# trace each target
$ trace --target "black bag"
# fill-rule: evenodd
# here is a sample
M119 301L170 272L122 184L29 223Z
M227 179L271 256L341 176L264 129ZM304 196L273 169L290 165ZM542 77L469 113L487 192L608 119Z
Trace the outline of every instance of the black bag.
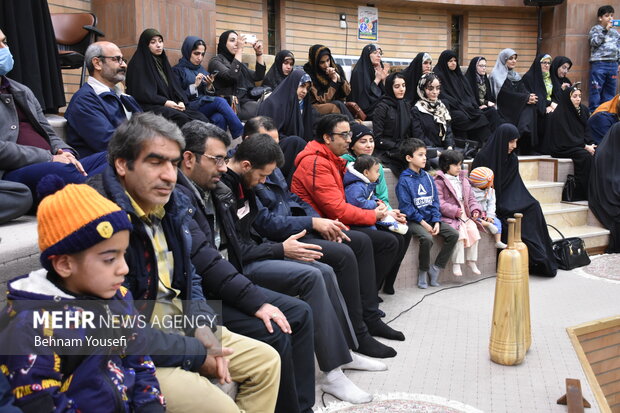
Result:
M471 140L466 139L454 138L455 143L454 148L457 151L462 153L465 159L473 159L479 151L479 142Z
M587 253L584 241L578 237L565 238L563 234L555 227L552 225L548 224L546 225L556 230L563 239L552 242L552 247L554 255L560 269L567 270L589 265L591 261Z
M249 97L254 100L258 100L262 98L265 94L272 92L272 88L267 86L256 86L258 87L253 87L249 92Z
M563 187L562 194L562 201L569 202L575 201L577 200L575 196L576 183L574 175L569 174Z

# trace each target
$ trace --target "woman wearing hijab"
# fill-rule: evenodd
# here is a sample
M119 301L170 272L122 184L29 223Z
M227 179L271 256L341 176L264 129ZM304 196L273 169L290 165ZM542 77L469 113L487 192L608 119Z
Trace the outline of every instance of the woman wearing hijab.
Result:
M452 120L452 127L454 135L483 143L486 141L491 133L489 122L477 105L476 100L458 64L457 56L455 52L451 50L445 50L441 54L433 71L439 78L441 82L441 88L440 99L449 109Z
M417 86L423 74L429 74L432 70L432 58L427 52L420 52L416 56L409 65L403 72L405 78L405 82L409 87L406 92L405 99L413 106L419 98L417 91Z
M258 115L267 116L273 119L280 134L286 136L298 136L303 138L307 141L314 139L313 129L314 125L314 115L308 92L312 82L310 76L302 70L297 69L292 72L278 87L269 97L262 102L258 110Z
M538 137L536 105L538 101L537 95L528 91L521 81L521 75L515 71L518 55L513 49L504 49L499 54L492 72L489 77L491 88L500 116L517 127L521 136L519 151L520 155L531 154L538 143Z
M264 63L262 42L258 41L252 45L256 56L255 72L242 63L243 50L246 40L244 36L239 36L233 29L222 33L219 38L217 49L218 54L209 61L208 70L215 75L214 85L217 95L230 98L237 107L237 115L242 120L246 120L256 115L258 106L257 100L260 96L251 96L251 89L255 87L255 83L264 79L266 68Z
M620 95L616 95L613 99L602 104L596 109L588 121L588 126L590 129L592 139L596 144L600 144L603 138L614 124L620 121Z
M136 51L128 65L126 77L127 92L135 98L145 111L150 111L163 116L181 126L194 119L209 122L208 118L201 113L188 107L188 103L185 98L185 94L180 86L167 58L164 48L163 36L155 29L150 28L143 31L140 37Z
M243 126L239 119L225 99L214 96L213 77L201 66L206 50L206 45L203 40L195 36L187 36L181 48L182 56L177 65L172 68L181 87L185 92L185 96L191 109L199 111L209 118L211 122L225 131L229 129L233 138L241 137L243 130Z
M561 91L572 85L571 80L567 76L573 63L568 57L562 56L556 56L551 63L550 74L552 85L552 92L551 97L552 101L557 103L560 99Z
M433 60L429 54L425 52L417 54L415 58L411 62L403 72L405 76L405 84L409 85L409 88L405 94L405 99L409 104L414 105L418 100L418 84L423 75L430 73L433 69Z
M487 64L486 58L481 56L477 56L470 61L469 66L465 74L465 78L469 85L475 100L476 104L488 120L491 130L495 130L502 122L495 103L495 98L492 93L489 79L486 72Z
M454 139L451 128L451 116L446 106L438 97L441 90L441 83L437 75L430 73L422 76L417 86L417 91L419 99L415 104L411 111L412 117L413 137L423 140L428 147L450 149L454 146Z
M596 150L590 177L589 194L589 207L602 224L611 231L607 253L620 253L620 179L620 163L617 159L620 155L620 124L615 124L609 130Z
M345 105L344 101L351 92L351 87L347 80L344 72L341 66L335 63L331 53L330 49L323 45L316 44L310 47L308 57L308 61L303 68L311 77L312 81L312 85L310 91L310 96L313 106L320 114L339 113L346 115L352 122L353 118Z
M553 253L551 240L548 233L545 219L539 203L529 192L525 186L519 173L518 160L515 150L519 136L519 131L513 124L501 124L475 158L471 167L472 170L478 167L489 167L494 173L494 186L496 194L496 207L497 217L502 220L502 225L506 225L506 220L513 217L514 213L523 213L522 240L527 244L529 255L529 274L553 277L557 272L557 264ZM507 232L503 232L503 238L505 242Z
M292 52L288 50L282 50L276 54L274 62L269 70L263 79L262 86L268 87L275 89L293 70L295 62L295 58Z
M523 77L523 83L526 89L533 93L535 93L538 99L536 104L537 110L538 143L536 149L542 153L548 153L548 145L545 139L545 125L549 114L555 110L557 103L553 102L551 97L553 88L550 71L551 57L547 54L540 53L534 60L530 68Z
M549 151L553 157L562 158L572 158L574 165L574 172L576 184L575 191L575 200L586 200L590 173L595 148L589 135L589 131L587 127L587 121L589 117L589 109L581 103L582 99L581 89L576 85L561 91L560 98L558 105L547 121L546 137Z
M374 110L380 99L385 93L384 83L390 69L385 67L381 60L381 50L376 44L368 44L363 49L360 57L352 71L351 76L351 89L350 100L357 103L367 116L367 120L372 120Z

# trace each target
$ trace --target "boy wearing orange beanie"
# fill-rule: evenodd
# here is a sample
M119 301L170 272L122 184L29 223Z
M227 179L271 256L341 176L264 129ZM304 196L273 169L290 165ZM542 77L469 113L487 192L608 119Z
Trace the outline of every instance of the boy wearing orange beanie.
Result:
M39 186L39 193L45 197L39 205L37 216L42 269L14 279L8 283L8 303L0 318L5 327L0 334L0 368L9 381L18 407L25 411L164 412L164 403L155 374L155 368L149 356L141 355L146 347L146 335L135 328L103 325L101 316L136 316L131 294L121 286L128 271L124 256L132 227L127 213L85 184L65 184L57 175L44 177Z

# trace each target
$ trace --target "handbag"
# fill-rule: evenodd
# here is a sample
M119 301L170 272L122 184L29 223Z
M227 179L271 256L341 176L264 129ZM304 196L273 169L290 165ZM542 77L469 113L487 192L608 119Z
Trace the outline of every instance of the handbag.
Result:
M462 153L465 159L471 159L475 157L479 149L479 142L471 140L466 139L454 138L455 143L454 148L457 151Z
M257 86L250 89L249 93L249 97L254 100L260 100L266 93L270 93L272 92L272 88L267 86Z
M588 255L583 239L576 237L565 238L563 234L554 226L550 224L546 225L556 230L563 239L552 242L553 253L560 269L567 270L589 265L591 261Z
M346 102L345 104L352 116L356 119L358 119L362 121L365 121L367 117L363 110L360 107L356 102Z
M569 174L563 187L562 194L562 201L571 202L576 200L575 195L576 182L573 174Z

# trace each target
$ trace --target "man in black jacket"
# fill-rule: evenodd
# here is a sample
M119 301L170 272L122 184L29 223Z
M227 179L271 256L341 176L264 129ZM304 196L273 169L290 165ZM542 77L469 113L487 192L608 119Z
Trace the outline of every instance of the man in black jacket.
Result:
M109 144L109 167L100 175L94 177L88 182L105 196L115 202L130 215L134 227L125 256L129 270L124 282L136 300L147 300L136 305L147 320L202 316L211 320L216 316L203 297L201 277L196 273L190 259L192 241L190 233L192 209L186 196L174 190L177 176L177 168L185 142L178 128L172 123L157 115L146 113L135 115L117 129ZM278 354L268 345L221 328L222 344L218 343L211 326L205 325L197 327L171 325L166 329L152 329L150 341L152 357L157 367L156 373L167 402L167 410L172 412L205 411L214 413L248 411L271 412L275 407L278 387L280 366ZM221 383L234 381L240 384L236 403L206 378L219 378Z
M226 134L218 128L201 122L189 122L182 130L187 143L181 168L190 180L194 192L205 209L206 218L201 218L198 212L193 219L202 221L201 226L208 232L214 246L234 264L238 271L242 272L251 278L266 273L283 283L274 287L285 293L299 294L302 300L312 296L308 301L315 310L317 301L323 303L323 308L314 314L315 319L322 330L317 352L321 369L328 372L328 377L336 376L335 381L325 380L320 384L322 389L344 399L360 402L365 392L355 388L340 371L340 367L369 370L386 369L384 364L355 355L351 356L342 340L342 325L346 325L346 318L334 322L334 307L344 304L337 298L331 302L325 295L325 285L321 273L317 268L291 260L282 260L283 250L293 247L298 254L317 252L303 247L301 243L293 242L288 246L284 246L280 243L259 242L246 235L247 231L241 229L237 212L237 202L231 190L221 183L220 179L227 169L227 147L230 141ZM307 283L296 292L283 287L292 276ZM246 319L244 327L237 320L237 326L247 328L257 324L256 320ZM228 317L224 310L225 323ZM337 291L337 286L329 286ZM267 287L276 284L266 283ZM255 212L249 212L249 218ZM269 291L258 287L260 291ZM295 370L299 371L296 364Z

